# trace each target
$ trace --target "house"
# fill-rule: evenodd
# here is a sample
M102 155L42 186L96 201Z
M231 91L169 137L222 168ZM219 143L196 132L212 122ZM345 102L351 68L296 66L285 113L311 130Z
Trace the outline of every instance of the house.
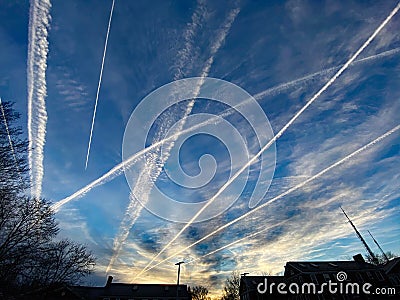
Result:
M394 287L399 291L400 291L400 257L398 257L391 260L381 267Z
M86 300L82 296L75 292L72 287L64 284L51 284L51 285L43 287L32 289L34 290L24 291L16 297L16 299L27 300L56 300L60 299L71 300ZM4 299L1 296L0 299Z
M151 300L155 299L162 300L190 300L191 297L188 291L187 285L179 285L178 290L176 284L137 284L115 283L112 282L112 276L109 276L106 285L102 287L76 286L57 285L39 289L23 295L20 299L27 299L34 300L38 299L43 300L108 300Z
M79 295L84 299L97 300L137 300L152 299L173 300L177 299L182 300L190 300L190 296L186 285L179 285L178 292L178 299L177 296L177 286L170 284L135 284L113 283L106 287L84 287L80 286L72 287L72 291Z
M393 282L397 282L398 270L400 267L399 261L388 263L385 268L381 266L377 266L364 261L361 255L359 254L355 256L353 261L314 261L306 262L302 261L298 262L294 261L286 263L283 276L242 276L240 283L240 294L241 300L277 299L387 299L399 299L399 294L391 295L396 292L400 294L400 289L395 290ZM377 295L376 292L382 292L387 293L384 295Z

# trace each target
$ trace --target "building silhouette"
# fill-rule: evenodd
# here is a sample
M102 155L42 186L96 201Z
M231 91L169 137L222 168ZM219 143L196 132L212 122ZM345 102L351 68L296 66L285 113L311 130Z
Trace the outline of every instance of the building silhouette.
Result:
M153 299L166 300L191 300L187 285L179 285L178 290L176 284L137 284L115 283L111 282L113 277L109 276L106 285L102 287L54 285L26 293L26 294L17 299L32 300L100 300L149 300Z
M287 262L283 276L242 276L240 283L240 300L273 299L375 299L400 299L400 259L396 258L383 265L375 265L364 261L362 256L359 254L353 257L354 261L321 261L317 262L313 261ZM376 295L377 292L385 293L385 295ZM370 294L363 292L363 286L366 290Z
M396 289L398 291L400 291L400 257L398 257L393 259L388 262L382 267L388 277L388 278L391 283Z

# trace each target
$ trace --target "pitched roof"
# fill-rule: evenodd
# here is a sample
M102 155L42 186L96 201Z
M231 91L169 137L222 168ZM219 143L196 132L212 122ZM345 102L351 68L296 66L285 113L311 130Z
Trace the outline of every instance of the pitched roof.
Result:
M386 274L390 273L393 268L397 265L400 264L400 257L397 257L392 259L384 265L382 267Z
M366 262L350 261L326 261L306 262L300 261L302 262L287 262L285 267L291 266L301 272L307 273L308 272L316 272L319 270L321 270L329 272L333 272L343 270L353 270L358 271L362 269L372 270L376 270L378 268L374 265Z
M177 291L176 289L176 285L166 284L133 284L117 283L113 283L108 287L94 287L76 286L72 287L72 290L86 298L103 297L117 297L121 296L144 297L167 297L176 298ZM179 297L188 297L187 285L179 285Z
M66 296L68 299L85 300L80 294L73 290L73 288L62 283L56 283L44 287L38 288L34 290L28 291L20 295L17 299L58 299L62 296Z

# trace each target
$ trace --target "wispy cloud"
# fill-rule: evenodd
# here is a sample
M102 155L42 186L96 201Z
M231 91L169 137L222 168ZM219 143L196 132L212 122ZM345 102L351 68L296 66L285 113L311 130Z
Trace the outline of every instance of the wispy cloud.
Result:
M70 208L65 210L60 214L58 216L59 227L61 228L61 236L64 232L68 232L68 236L72 236L75 239L81 241L86 244L89 243L95 248L100 246L98 242L93 237L89 229L86 218L82 216L80 211L74 208Z
M296 120L315 100L319 98L321 94L333 84L336 80L349 66L360 54L373 40L391 19L396 14L400 8L400 2L391 12L388 16L378 27L362 45L351 57L328 81L289 121L267 144L240 169L231 177L227 181L212 198L210 198L207 202L179 232L176 236L174 236L168 244L159 252L158 252L142 271L138 273L137 277L147 270L145 269L152 264L154 260L158 258L165 250L169 248L172 244L198 217L208 206L212 204L215 199L246 169L257 160L258 157L264 152L278 139L282 136L282 135ZM390 134L399 129L399 126L389 133ZM318 177L331 169L327 169L325 172L321 173ZM336 163L341 164L342 160ZM374 141L372 145L377 142ZM346 158L345 161L350 158Z
M111 269L115 261L121 250L122 245L126 240L129 234L131 228L140 215L143 208L142 203L146 202L150 191L154 183L157 179L168 156L169 150L173 147L174 139L172 139L164 146L167 151L166 156L161 159L157 159L161 151L158 147L145 154L146 162L130 195L130 201L125 213L124 217L121 221L118 232L114 239L113 248L113 253L106 270L107 274ZM191 23L189 23L183 35L185 40L183 48L177 54L176 72L174 76L174 80L180 79L185 75L186 69L190 69L193 63L192 57L194 56L193 49L194 39L200 26L205 20L207 12L204 1L198 1L197 6L191 18ZM163 138L164 129L156 133L155 142L159 142ZM185 114L191 111L193 104L189 103ZM143 195L140 203L135 195ZM167 123L170 121L164 119ZM147 179L150 178L151 182Z
M190 245L182 249L177 251L173 254L162 260L150 267L146 267L142 269L136 277L156 267L166 261L178 255L216 234L221 231L242 220L248 217L258 211L270 205L280 199L296 191L319 178L333 169L334 169L348 161L352 160L360 154L381 141L399 130L400 130L400 125L397 126L386 132L367 144L347 155L326 168L297 185L289 189L277 196L258 206L252 210L231 221L226 223Z
M94 188L102 185L123 174L124 168L128 168L133 164L141 157L152 150L160 147L166 142L171 140L176 137L170 134L168 137L152 144L141 151L133 155L128 159L120 163L97 179L87 185L66 198L62 199L53 205L53 209L57 210L74 199L78 199L84 196ZM337 70L344 65L341 65L322 70L288 82L283 83L271 88L265 90L256 94L254 98L260 101L268 96L276 95L296 87L301 86L322 76L332 75L333 72ZM358 63L365 63L373 61L377 59L388 57L392 55L395 55L400 52L400 48L397 48L354 61L353 64ZM232 114L236 110L229 108L214 119L210 118L210 122L218 121L221 116L223 117ZM197 125L192 128L185 129L185 131L189 132L203 126L208 124L201 124ZM245 105L245 103L241 103L237 105Z
M287 90L287 89L294 88L301 85L313 80L313 79L324 76L331 76L334 72L338 70L345 65L339 65L309 74L291 81L287 82L265 90L254 95L254 98L258 100L266 97L275 95ZM363 63L370 62L375 60L385 58L394 55L398 54L400 51L400 47L393 49L369 56L361 59L355 60L351 63L351 66Z
M208 18L208 14L207 9L205 4L205 0L198 0L196 8L191 17L191 21L188 25L183 35L184 39L184 45L178 52L176 58L174 80L178 80L184 78L193 67L194 59L198 57L195 52L194 41L196 37L198 31L202 25Z
M89 158L91 145L94 126L95 119L96 115L98 101L99 95L102 79L103 72L106 54L110 30L113 13L114 8L115 0L113 0L112 3L108 24L106 36L102 60L100 72L98 84L96 95L94 110L93 114L91 127L89 139L85 164L85 169L87 169L88 162Z
M254 237L272 229L275 227L280 226L286 222L288 221L286 220L281 222L274 224L270 226L266 226L262 229L258 231L256 231L242 238L234 240L234 241L208 253L194 259L186 263L188 263L189 264L201 259L203 259L218 252L231 247L234 245L238 244L253 238Z
M68 70L68 68L59 66L57 69L58 72L62 74L56 78L56 83L55 85L60 95L64 99L67 106L76 112L82 111L85 107L85 103L87 103L89 93L87 91L87 86L83 83L78 80L75 75L72 71Z
M50 12L51 4L49 0L34 0L30 2L29 25L29 34L28 57L27 66L28 112L28 130L29 150L28 157L30 170L31 186L31 195L37 199L41 196L43 173L44 175L43 164L45 139L46 133L47 115L45 99L47 91L46 82L47 55L48 53L48 33L51 19Z

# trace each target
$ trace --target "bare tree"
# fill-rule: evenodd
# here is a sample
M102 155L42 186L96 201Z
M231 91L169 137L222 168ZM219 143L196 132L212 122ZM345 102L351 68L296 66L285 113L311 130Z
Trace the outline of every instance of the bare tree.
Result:
M8 194L20 194L26 190L24 189L29 188L27 155L28 151L28 142L21 138L22 132L21 127L14 125L21 115L11 108L13 104L9 102L0 102L0 195L3 195L6 190Z
M385 256L384 254L374 253L375 257L377 260L378 265L385 264L386 262L386 256L390 261L390 259L398 257L399 256L390 251L386 251L388 252L385 252ZM368 253L366 256L366 261L373 264L376 264L376 262Z
M19 115L13 111L11 104L2 102L0 106L0 235L0 294L12 293L19 289L56 283L75 283L83 276L87 275L92 271L94 264L94 256L82 245L76 244L68 240L56 241L59 229L49 202L42 199L33 199L25 195L26 191L29 186L27 159L27 142L20 138L22 130L14 125Z
M230 277L226 279L225 285L223 289L223 293L222 300L239 300L240 298L239 294L240 280L240 276L239 272L235 271L230 275Z
M94 266L94 258L86 249L83 245L76 244L69 240L65 239L59 241L47 243L40 251L42 257L35 259L23 274L25 281L29 281L36 285L47 285L55 283L60 283L75 284L79 281L81 277L88 275Z
M9 283L17 283L19 277L34 260L41 256L41 249L47 245L56 235L58 231L57 225L54 219L53 214L47 202L34 200L24 196L18 197L15 196L10 199L10 197L1 197L0 203L8 202L2 206L8 206L8 209L2 211L0 231L0 276L2 281Z
M206 287L199 285L201 286L195 286L191 288L189 286L189 294L190 294L192 299L195 300L211 300L211 297L208 296L209 291L208 290Z

